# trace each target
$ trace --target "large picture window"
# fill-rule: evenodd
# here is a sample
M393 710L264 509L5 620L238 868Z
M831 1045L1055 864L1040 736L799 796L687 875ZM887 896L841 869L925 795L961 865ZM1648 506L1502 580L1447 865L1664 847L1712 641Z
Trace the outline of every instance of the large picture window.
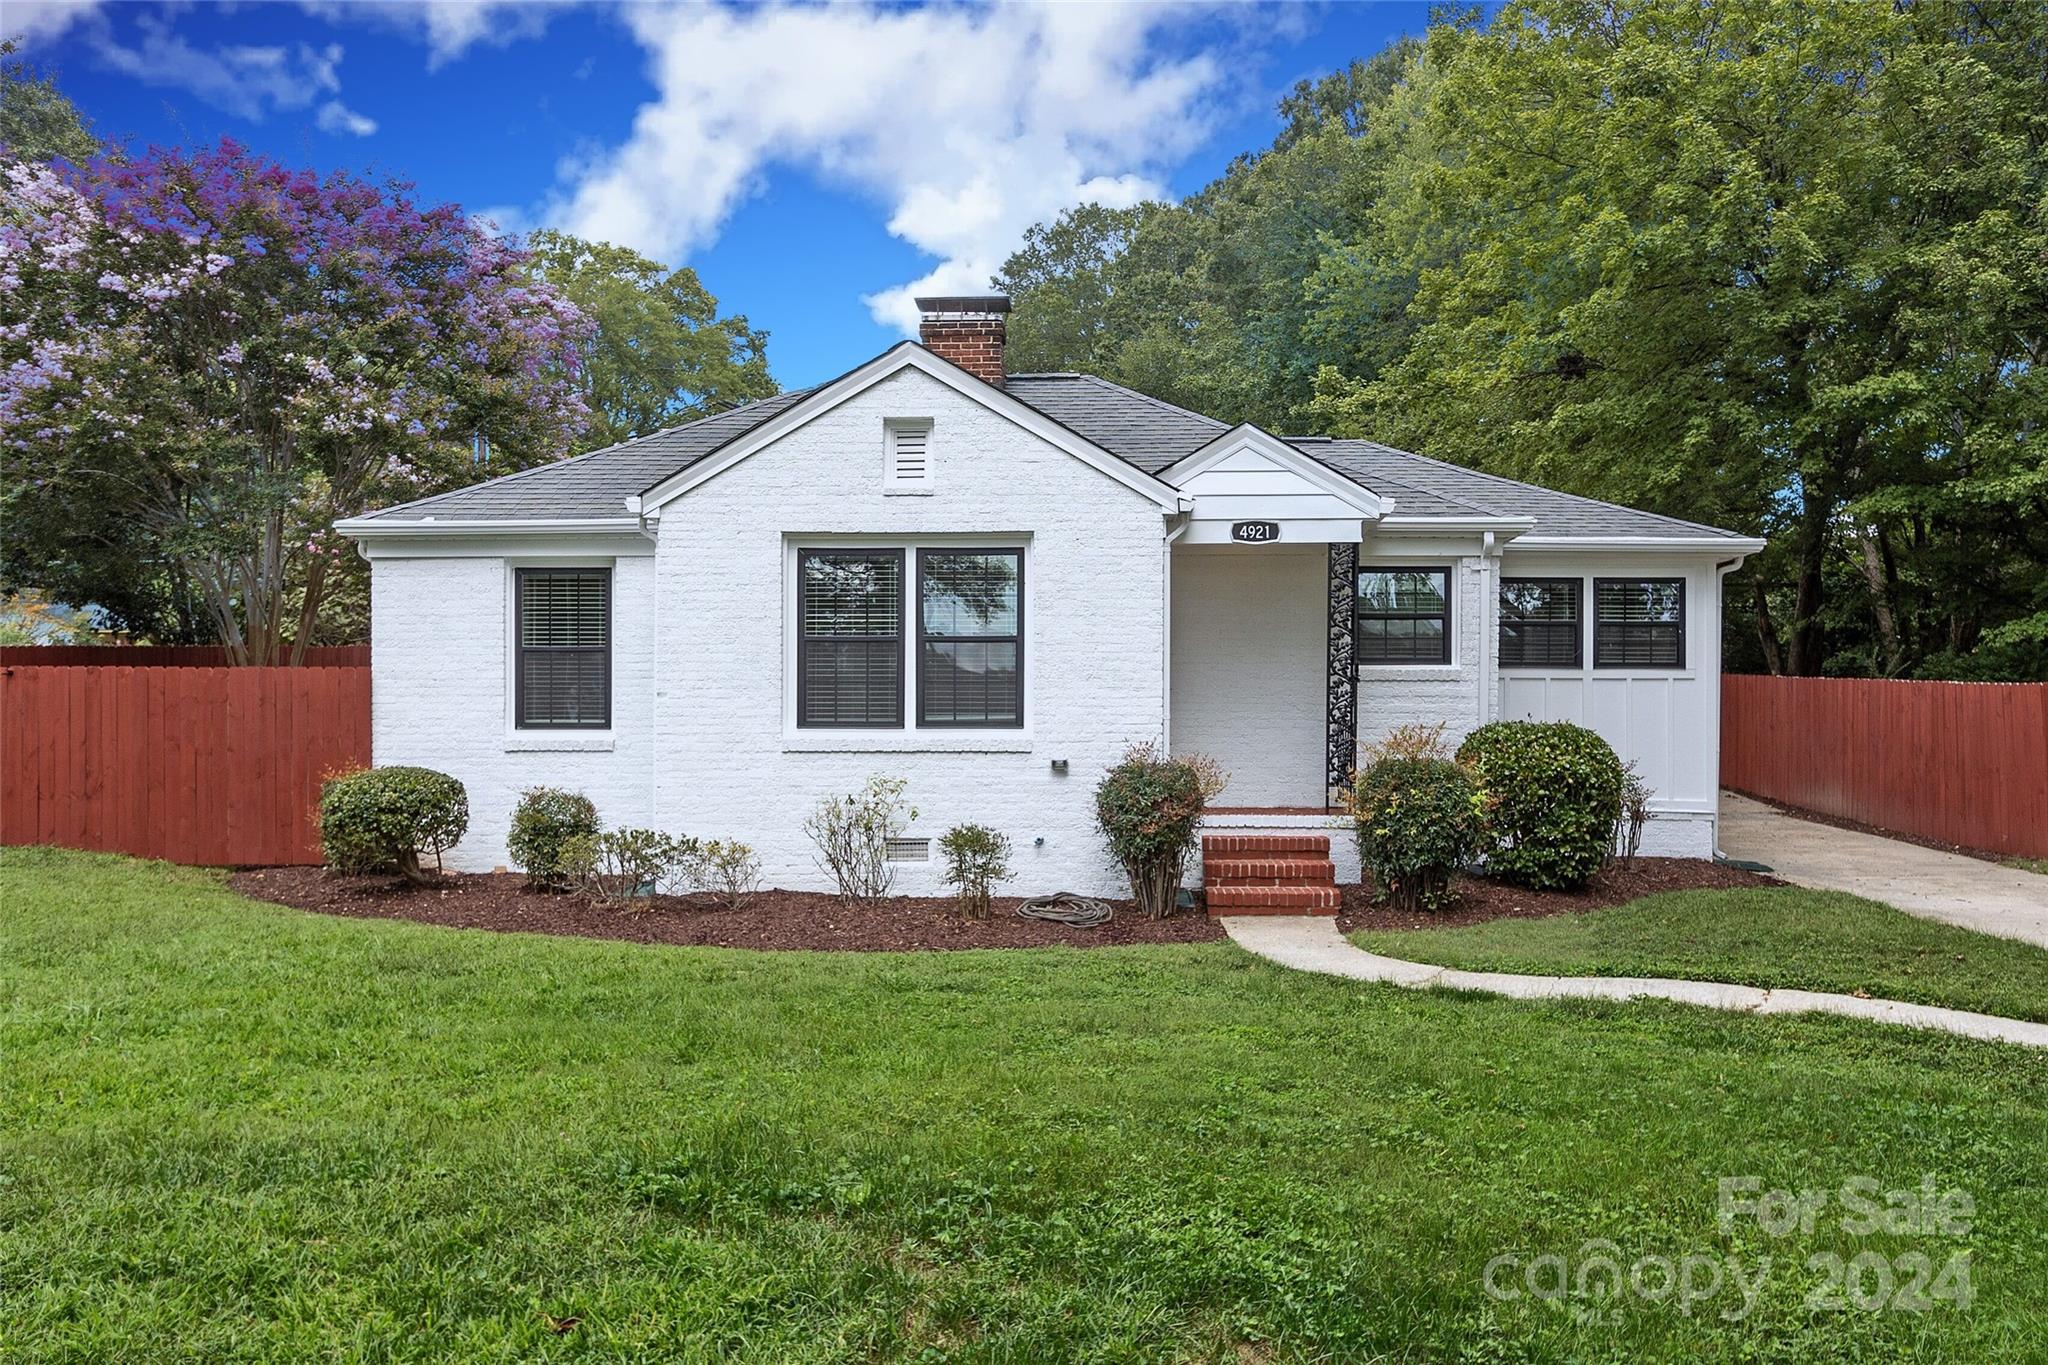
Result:
M515 725L522 729L602 729L610 726L610 643L612 571L607 568L522 568L515 570Z
M1580 667L1582 660L1581 580L1569 578L1502 578L1500 585L1499 618L1499 663L1504 667Z
M1358 576L1354 650L1358 664L1446 664L1451 662L1450 601L1448 591L1449 569L1439 568L1362 569Z
M1595 667L1683 668L1685 660L1684 621L1685 592L1683 579L1601 579L1595 579L1596 614L1594 654Z
M799 555L797 723L801 726L858 727L897 727L903 723L903 551L892 549L803 550Z
M924 549L918 553L918 722L920 726L1020 727L1022 723L1022 553L1018 550Z

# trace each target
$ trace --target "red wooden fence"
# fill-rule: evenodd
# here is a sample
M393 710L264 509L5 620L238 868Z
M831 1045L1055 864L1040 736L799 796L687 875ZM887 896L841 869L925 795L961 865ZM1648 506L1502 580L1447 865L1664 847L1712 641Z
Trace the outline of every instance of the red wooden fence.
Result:
M48 843L209 865L316 863L321 861L314 809L324 774L367 765L370 759L370 670L366 667L267 668L27 666L0 664L0 844Z
M0 647L0 665L54 666L59 665L221 667L234 665L228 650L217 646L84 645L16 645ZM310 647L303 662L308 666L370 666L370 645Z
M1838 817L1986 851L2048 857L2048 684L2001 684L1736 676L1723 678L1721 780L1726 787Z

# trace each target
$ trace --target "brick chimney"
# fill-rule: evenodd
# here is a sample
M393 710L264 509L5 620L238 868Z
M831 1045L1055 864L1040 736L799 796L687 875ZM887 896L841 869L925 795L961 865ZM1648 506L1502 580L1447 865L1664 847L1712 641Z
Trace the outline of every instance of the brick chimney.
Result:
M921 312L920 339L929 350L1000 389L1005 383L1004 354L1006 335L1006 315L1012 310L1009 297L1001 295L953 297L919 297L915 301Z

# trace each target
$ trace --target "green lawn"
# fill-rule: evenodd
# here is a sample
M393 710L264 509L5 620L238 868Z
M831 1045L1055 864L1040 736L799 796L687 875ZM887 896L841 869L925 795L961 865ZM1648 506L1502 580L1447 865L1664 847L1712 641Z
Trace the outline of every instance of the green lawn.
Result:
M2022 1360L2048 1351L2048 1065L2038 1053L1833 1019L1744 1017L1651 1003L1533 1005L1295 975L1224 946L916 955L759 954L498 935L306 915L233 897L213 875L90 855L7 850L0 870L0 1357L24 1360L444 1359L1725 1361ZM1481 1291L1483 1268L1499 1254L1581 1256L1588 1239L1607 1239L1622 1258L1736 1255L1763 1287L1746 1319L1732 1287L1712 1300L1497 1301ZM1757 1176L1765 1188L1835 1188L1854 1176L1906 1188L1926 1176L1975 1200L1970 1233L1846 1232L1834 1213L1784 1237L1715 1223L1715 1178ZM1969 1252L1974 1301L1919 1312L1809 1309L1811 1254L1948 1257Z
M1852 895L1786 888L1665 893L1609 909L1535 919L1509 919L1458 928L1356 933L1351 938L1361 946L1385 955L1461 969L1559 975L1660 976L1868 995L2048 1021L2048 950L1925 920Z

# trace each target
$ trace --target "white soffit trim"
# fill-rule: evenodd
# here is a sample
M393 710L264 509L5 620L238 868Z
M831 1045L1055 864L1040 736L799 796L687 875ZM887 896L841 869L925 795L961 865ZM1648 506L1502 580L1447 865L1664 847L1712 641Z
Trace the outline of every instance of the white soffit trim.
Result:
M1313 459L1279 438L1250 423L1241 423L1163 470L1159 476L1161 481L1178 487L1241 451L1252 451L1297 476L1318 491L1337 498L1357 509L1362 518L1376 520L1393 511L1393 499L1387 498Z
M828 411L905 369L917 370L1009 420L1143 496L1169 513L1178 510L1182 499L1175 490L993 386L938 357L917 343L904 341L646 490L637 501L638 511L646 515Z

